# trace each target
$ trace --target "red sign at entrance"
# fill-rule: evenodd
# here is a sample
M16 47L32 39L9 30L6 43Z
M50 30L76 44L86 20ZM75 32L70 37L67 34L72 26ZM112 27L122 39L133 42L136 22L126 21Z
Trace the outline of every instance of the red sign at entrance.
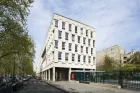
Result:
M74 80L74 73L72 73L71 79Z

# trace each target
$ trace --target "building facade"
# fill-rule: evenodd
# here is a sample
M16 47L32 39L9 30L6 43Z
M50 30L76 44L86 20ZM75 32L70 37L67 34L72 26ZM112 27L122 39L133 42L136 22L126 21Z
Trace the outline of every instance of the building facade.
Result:
M124 52L126 51L120 47L121 46L116 45L111 47L101 50L103 51L98 51L96 54L96 59L97 63L96 61L96 66L100 66L103 65L103 62L106 55L114 59L115 59L116 63L117 61L116 66L118 64L122 64L122 65L126 63L130 63L126 61L128 60L126 59L129 59L135 52L136 54L136 51L132 49L132 51L128 53Z
M128 53L127 52L124 56L124 64L127 63L129 63L128 60L130 57L136 53L136 50L132 49L132 51Z
M42 52L41 52L39 60L40 64L40 73L42 78L46 80L54 80L52 81L61 80L71 80L71 72L76 70L93 71L96 69L96 57L95 38L95 29L89 26L73 20L62 16L55 13L51 22L43 48Z
M125 52L122 48L117 45L104 49L103 50L96 53L97 65L97 66L101 66L103 63L104 59L106 55L114 59L115 59L115 61L119 64L125 63L124 62L124 56Z

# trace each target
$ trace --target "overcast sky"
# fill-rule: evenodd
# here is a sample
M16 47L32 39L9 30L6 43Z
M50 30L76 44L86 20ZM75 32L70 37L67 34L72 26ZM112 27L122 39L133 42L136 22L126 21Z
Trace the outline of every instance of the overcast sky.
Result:
M83 23L91 26L95 28L96 30L96 47L97 51L101 50L108 47L115 45L118 45L124 49L128 52L132 50L133 49L140 50L140 0L34 0L36 1L32 4L32 8L30 10L30 14L28 18L28 24L29 32L32 36L35 42L36 46L36 49L35 68L38 63L38 58L44 42L45 41L45 37L48 30L48 27L50 23L54 13L56 13L65 16Z

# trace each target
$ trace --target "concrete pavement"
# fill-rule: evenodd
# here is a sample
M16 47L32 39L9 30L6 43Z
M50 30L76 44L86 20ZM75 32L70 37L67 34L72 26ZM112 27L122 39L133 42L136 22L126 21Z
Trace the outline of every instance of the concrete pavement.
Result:
M56 87L66 91L70 93L76 93L74 92L79 93L140 93L140 91L135 91L123 89L114 88L108 87L103 86L99 84L98 85L96 84L86 84L75 82L60 81L58 82L52 82L44 81L47 82L49 84L50 84Z

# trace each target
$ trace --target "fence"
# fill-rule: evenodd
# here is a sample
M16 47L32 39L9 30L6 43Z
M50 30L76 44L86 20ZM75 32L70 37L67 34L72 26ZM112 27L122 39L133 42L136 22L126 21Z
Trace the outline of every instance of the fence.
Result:
M80 81L86 81L98 83L110 84L114 84L119 85L123 88L135 89L140 90L140 71L112 71L108 72L73 72L74 74L74 79Z

